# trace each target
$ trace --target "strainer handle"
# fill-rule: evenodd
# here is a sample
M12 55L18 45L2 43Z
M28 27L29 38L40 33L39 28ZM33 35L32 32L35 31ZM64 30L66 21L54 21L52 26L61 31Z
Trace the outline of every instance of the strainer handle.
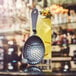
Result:
M35 35L36 31L36 27L38 16L38 11L35 7L32 11L31 15L32 23L32 30L34 33Z

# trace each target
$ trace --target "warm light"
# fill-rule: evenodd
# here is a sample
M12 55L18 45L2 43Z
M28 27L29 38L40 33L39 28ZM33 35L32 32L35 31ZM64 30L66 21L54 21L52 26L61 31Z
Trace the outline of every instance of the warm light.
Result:
M12 52L14 49L13 48L9 48L8 51Z
M13 45L13 41L8 41L8 44Z
M8 63L8 69L12 70L13 68L14 67L10 64L12 63Z
M15 50L13 48L9 48L8 50L8 54L11 55L11 53Z
M69 68L68 65L65 65L64 68L67 69Z
M0 35L0 39L3 39L5 37L1 36Z
M64 69L64 73L65 72L68 70Z

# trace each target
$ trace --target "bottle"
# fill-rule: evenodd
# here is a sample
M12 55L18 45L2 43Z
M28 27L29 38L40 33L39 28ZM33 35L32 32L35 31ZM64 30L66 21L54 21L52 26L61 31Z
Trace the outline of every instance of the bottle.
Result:
M0 71L3 71L4 67L4 61L2 60L0 60Z
M68 32L67 34L68 44L71 44L72 37L70 33Z
M68 40L66 34L63 34L63 36L61 42L62 46L67 46L68 44Z
M11 57L11 62L10 60L12 67L13 65L13 71L18 71L18 65L19 57L17 53L18 52L12 52Z
M74 44L76 44L76 39L75 35L72 35L72 39L71 43Z
M53 31L52 38L52 44L55 45L57 44L56 41L57 34L54 32Z
M13 67L11 62L9 62L8 65L8 71L13 71L14 67Z
M0 60L4 60L4 50L1 46L0 49Z
M43 8L44 6L44 8L48 6L48 4L47 0L44 0Z
M64 48L62 49L61 50L62 56L67 57L69 56L69 50L70 52L69 47L70 46L66 46L61 48Z
M21 63L20 68L20 70L24 72L28 65L29 64L23 63Z
M76 63L76 50L74 50L73 54L74 52L73 59L75 65Z
M69 72L71 67L70 62L71 61L65 61L67 62L62 62L61 67L62 65L61 70L63 72Z

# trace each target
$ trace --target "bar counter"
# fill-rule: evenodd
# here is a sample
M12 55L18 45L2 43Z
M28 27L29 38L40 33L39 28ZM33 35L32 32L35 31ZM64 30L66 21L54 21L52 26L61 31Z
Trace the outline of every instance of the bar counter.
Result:
M0 76L76 76L76 72L72 72L62 73L59 72L59 73L50 72L52 73L40 73L42 74L38 73L28 73L16 72L0 72Z

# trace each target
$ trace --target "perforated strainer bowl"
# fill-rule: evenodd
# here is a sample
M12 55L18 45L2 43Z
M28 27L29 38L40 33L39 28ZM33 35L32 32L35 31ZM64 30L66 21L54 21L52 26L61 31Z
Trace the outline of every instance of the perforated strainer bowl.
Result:
M23 56L29 64L36 64L40 63L44 56L45 49L44 44L40 37L36 35L36 25L38 14L38 10L35 8L34 8L31 14L32 22L32 29L34 33L34 35L30 36L26 42L25 43L23 52Z

